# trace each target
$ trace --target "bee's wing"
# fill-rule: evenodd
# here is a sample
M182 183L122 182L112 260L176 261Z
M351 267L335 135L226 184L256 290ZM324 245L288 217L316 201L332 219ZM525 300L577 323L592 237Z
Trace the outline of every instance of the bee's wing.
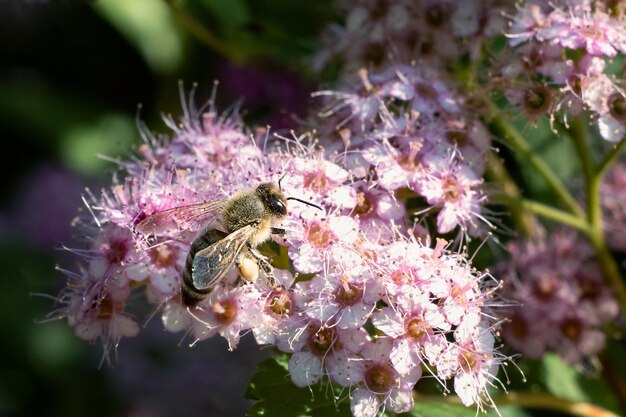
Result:
M136 230L143 234L161 235L191 228L192 225L202 222L207 222L211 216L216 217L224 206L226 200L222 199L201 203L171 208L151 215L143 220L136 226Z
M192 279L195 288L199 290L209 290L215 286L225 277L252 235L255 230L255 226L251 225L247 225L229 234L221 240L196 253L193 261L192 272Z

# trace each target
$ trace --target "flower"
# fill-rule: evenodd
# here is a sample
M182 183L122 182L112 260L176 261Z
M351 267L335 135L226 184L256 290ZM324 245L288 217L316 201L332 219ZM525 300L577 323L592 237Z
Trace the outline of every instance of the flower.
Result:
M358 225L354 218L347 216L338 216L330 215L321 220L318 213L311 215L304 213L299 221L292 222L292 226L288 231L286 238L289 245L289 257L293 261L295 269L302 273L315 273L323 270L326 260L335 253L339 257L339 253L350 247L356 240L358 233Z
M338 269L331 269L327 272L318 275L306 283L307 288L306 292L308 296L302 308L308 316L324 324L332 322L338 327L344 329L356 329L362 327L369 317L381 296L381 288L369 269L365 266L356 266L346 270Z
M608 244L612 249L617 251L626 252L626 241L623 239L626 232L626 168L623 163L617 163L608 172L603 182L601 196L603 209L606 214L604 229Z
M395 370L403 375L411 372L415 367L419 367L423 360L427 360L432 365L436 364L437 357L447 346L445 332L449 331L450 327L437 305L432 302L427 293L407 292L398 297L396 304L391 307L385 307L375 313L372 318L373 325L379 330L393 338L393 345L390 355L391 362Z
M427 167L426 173L417 186L418 193L424 197L428 203L435 207L440 207L441 209L437 217L437 227L440 234L448 233L458 226L465 230L469 228L478 229L477 220L485 220L481 213L481 204L486 199L478 187L482 182L471 169L470 167L459 162L453 153L446 158L431 157L424 163Z
M192 323L192 333L195 338L195 343L218 334L227 340L230 350L236 348L242 331L263 323L262 314L260 308L260 294L253 284L222 291L215 291L206 299L200 302L190 314L193 318Z
M558 353L568 364L578 364L600 353L604 347L605 339L600 327L614 320L619 315L619 308L610 291L603 282L600 267L589 244L573 231L557 230L550 235L550 240L521 241L512 243L508 246L512 256L510 263L500 265L498 269L506 280L503 296L520 305L511 307L510 320L503 328L503 333L510 345L529 357L538 358L547 351Z
M377 415L381 406L388 407L391 411L399 413L409 411L413 408L412 388L421 376L421 367L414 367L409 374L401 375L395 370L389 361L389 356L392 346L391 338L379 338L374 341L364 344L359 353L361 357L340 357L329 365L329 371L332 378L340 385L352 388L350 407L354 417L365 417Z
M466 118L442 82L427 83L413 67L362 77L368 99L353 94L358 118L371 111L376 120L346 125L346 129L354 129L355 145L347 141L345 153L323 149L311 135L276 137L270 148L267 130L249 138L236 113L218 116L211 103L208 114L200 114L192 104L187 105L180 125L167 118L173 137L157 139L143 131L145 143L136 159L120 163L122 178L97 196L89 192L87 206L89 215L78 222L89 240L89 250L75 252L83 257L78 272L68 271L68 288L60 295L61 312L80 337L90 340L103 339L107 352L123 338L137 335L139 327L126 310L142 290L148 303L156 305L166 331L189 334L195 343L219 335L235 350L243 334L252 333L258 344L272 345L290 354L289 373L295 385L306 388L326 378L349 389L354 416L374 415L383 407L396 412L410 411L413 405L411 393L426 363L440 381L455 378L467 400L481 403L494 361L495 351L483 346L480 338L493 337L497 324L488 320L491 295L484 279L461 254L448 252L446 240L437 240L434 248L415 238L400 191L408 191L423 198L428 210L437 210L439 233L474 227L474 218L482 218L480 182L471 165L460 157L460 147L476 154L484 144L475 120ZM239 191L274 181L289 201L284 220L248 224L242 227L272 227L273 242L261 247L245 241L263 265L246 258L259 273L257 280L245 279L237 256L222 278L195 306L185 306L181 291L182 275L196 255L197 237L223 226L219 210L198 209L199 202L221 202ZM437 126L428 106L435 106L448 123L441 129ZM479 352L469 368L459 363L464 351ZM395 114L389 110L401 101L408 112ZM461 139L474 136L481 142L474 147ZM477 377L474 385L462 378L466 373ZM139 226L149 217L155 228ZM366 86L378 78L380 85Z

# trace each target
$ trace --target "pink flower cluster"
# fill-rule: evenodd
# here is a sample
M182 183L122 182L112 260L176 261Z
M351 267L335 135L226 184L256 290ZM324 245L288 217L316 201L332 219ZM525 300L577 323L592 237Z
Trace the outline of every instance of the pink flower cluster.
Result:
M503 325L503 335L510 345L527 357L539 358L546 352L556 352L569 364L580 364L602 351L605 344L605 334L601 329L619 316L619 307L610 290L604 283L600 266L593 256L594 251L585 240L574 232L560 230L550 233L550 240L516 242L509 245L512 258L509 264L499 266L498 271L505 281L503 296L514 301L509 323Z
M454 213L438 223L441 232L470 223L482 200L474 188L480 181L442 131L439 145L447 144L449 152L433 152L437 139L418 140L407 135L415 123L389 112L387 129L397 135L392 144L390 133L366 146L368 139L341 152L323 151L310 136L271 139L265 130L250 136L236 113L218 116L211 104L204 114L188 103L180 123L165 119L175 134L170 138L156 138L143 128L144 141L135 160L120 164L122 179L100 195L86 197L87 216L78 220L86 236L86 248L74 249L83 259L77 272L66 271L69 278L67 287L59 297L61 310L79 337L90 341L103 340L106 354L124 337L135 336L140 329L131 312L138 290L161 312L165 329L172 332L185 331L194 343L220 334L234 350L242 334L252 333L259 344L270 344L292 354L288 370L296 386L311 386L326 377L350 392L351 410L356 417L374 416L384 407L396 412L408 411L413 407L412 390L425 368L442 383L453 379L455 390L465 404L491 405L487 389L505 358L496 350L494 336L497 324L490 309L494 284L490 276L478 273L460 253L450 251L445 240L418 239L409 225L404 205L393 193L401 186L415 187L431 205ZM136 231L136 226L146 217L167 209L228 196L263 182L277 182L280 178L283 193L319 205L323 210L293 201L283 225L287 234L275 238L275 244L263 248L284 268L291 262L292 270L274 268L275 283L263 274L253 283L240 283L235 266L228 277L194 308L183 305L180 294L181 278L190 244L204 225L192 223L148 237ZM419 93L410 94L418 80L407 81L408 72L386 76L409 101L418 106ZM429 83L440 94L440 112L453 111L456 107L441 85ZM391 96L378 95L376 113L384 111ZM415 160L398 165L411 151ZM415 165L410 177L405 166Z
M607 243L612 250L626 253L626 222L626 183L626 165L622 162L617 162L609 171L602 185L601 197L604 214L604 229Z
M499 34L505 27L506 21L502 14L503 10L512 10L512 2L500 0L468 0L460 2L452 0L402 0L398 1L378 0L359 0L357 1L345 1L341 4L346 16L344 24L330 25L322 37L325 47L317 53L313 65L319 69L331 62L338 61L342 64L345 74L349 76L362 68L384 69L396 63L407 63L415 61L426 63L431 67L446 70L448 64L468 56L473 60L480 56L482 40Z
M483 189L484 154L490 149L490 135L476 116L467 110L463 98L453 93L436 73L425 68L395 65L380 74L360 70L361 81L341 91L322 91L315 94L329 97L331 102L322 114L332 120L326 124L340 129L325 133L328 143L324 143L330 150L342 144L361 151L350 156L350 163L356 167L367 167L381 188L390 192L407 189L410 195L419 196L425 201L413 211L418 214L437 212L436 226L439 233L445 234L458 228L472 235L483 235L492 225L488 219L489 215L484 207L485 195ZM342 140L334 137L338 134Z
M624 137L626 117L626 95L618 78L612 72L608 64L619 53L626 54L626 21L623 15L614 14L605 2L577 1L564 0L559 2L543 2L527 1L520 6L516 15L512 16L512 24L507 34L510 46L517 48L508 56L501 57L499 87L504 89L508 99L514 105L522 108L529 116L534 117L564 109L571 116L576 117L585 109L596 115L599 132L604 139L615 143Z

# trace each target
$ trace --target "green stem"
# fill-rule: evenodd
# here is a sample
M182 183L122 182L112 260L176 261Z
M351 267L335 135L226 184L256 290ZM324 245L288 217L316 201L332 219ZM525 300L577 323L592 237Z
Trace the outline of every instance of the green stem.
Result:
M580 116L572 121L571 128L568 130L571 136L582 167L582 170L586 188L586 194L588 198L590 195L590 186L593 181L594 171L594 164L591 158L591 153L586 140L585 129L583 121ZM592 216L592 209L590 204L587 210L588 219L591 220Z
M617 264L606 244L601 224L599 225L592 225L592 229L588 235L596 251L597 256L605 276L609 282L610 286L613 291L615 296L621 307L623 313L626 313L626 289Z
M520 206L531 212L543 217L572 227L584 233L587 233L589 228L587 223L581 218L568 213L562 210L531 200L523 199L525 200L520 200Z
M617 264L606 244L604 233L601 199L601 186L603 175L610 165L616 159L624 145L624 139L606 157L596 169L594 165L589 148L586 141L584 125L582 120L578 117L572 126L571 133L583 170L587 200L587 215L588 227L586 234L594 247L605 276L609 283L623 312L626 313L626 289Z
M613 148L607 155L603 161L599 164L596 170L596 175L603 176L607 169L608 169L621 153L624 148L626 144L626 135L621 141L616 144Z
M224 56L234 61L240 61L241 57L234 56L230 49L228 48L212 33L200 22L191 15L176 5L174 0L164 0L165 2L172 12L175 19L182 26L200 41L219 54Z
M576 402L556 397L545 393L510 392L506 395L493 397L493 401L496 406L516 406L531 409L539 409L555 411L579 417L620 417L615 413L593 404L580 402ZM444 403L456 405L463 405L458 396L426 396L418 394L414 394L415 402L431 402Z
M542 177L555 194L572 214L580 217L584 217L585 213L578 203L555 173L531 148L527 141L515 127L508 121L499 115L495 115L492 120L492 124L502 135L508 139L507 143L529 163Z
M511 177L501 161L494 152L486 153L486 174L489 179L502 185L502 194L493 196L495 200L501 199L508 207L512 217L522 234L528 237L533 236L539 230L539 226L535 217L531 212L525 210L521 202L521 192L517 185Z

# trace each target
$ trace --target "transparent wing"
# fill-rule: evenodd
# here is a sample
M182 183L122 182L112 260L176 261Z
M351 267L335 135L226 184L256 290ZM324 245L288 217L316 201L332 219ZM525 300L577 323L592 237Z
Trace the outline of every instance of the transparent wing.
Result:
M137 231L144 234L162 235L182 230L190 229L195 224L206 223L219 215L226 201L225 199L221 199L201 203L176 207L153 214L140 222L136 227Z
M200 251L195 255L192 269L192 279L195 288L199 290L209 290L215 286L225 277L254 232L256 228L252 225L248 225L228 235L223 239Z

